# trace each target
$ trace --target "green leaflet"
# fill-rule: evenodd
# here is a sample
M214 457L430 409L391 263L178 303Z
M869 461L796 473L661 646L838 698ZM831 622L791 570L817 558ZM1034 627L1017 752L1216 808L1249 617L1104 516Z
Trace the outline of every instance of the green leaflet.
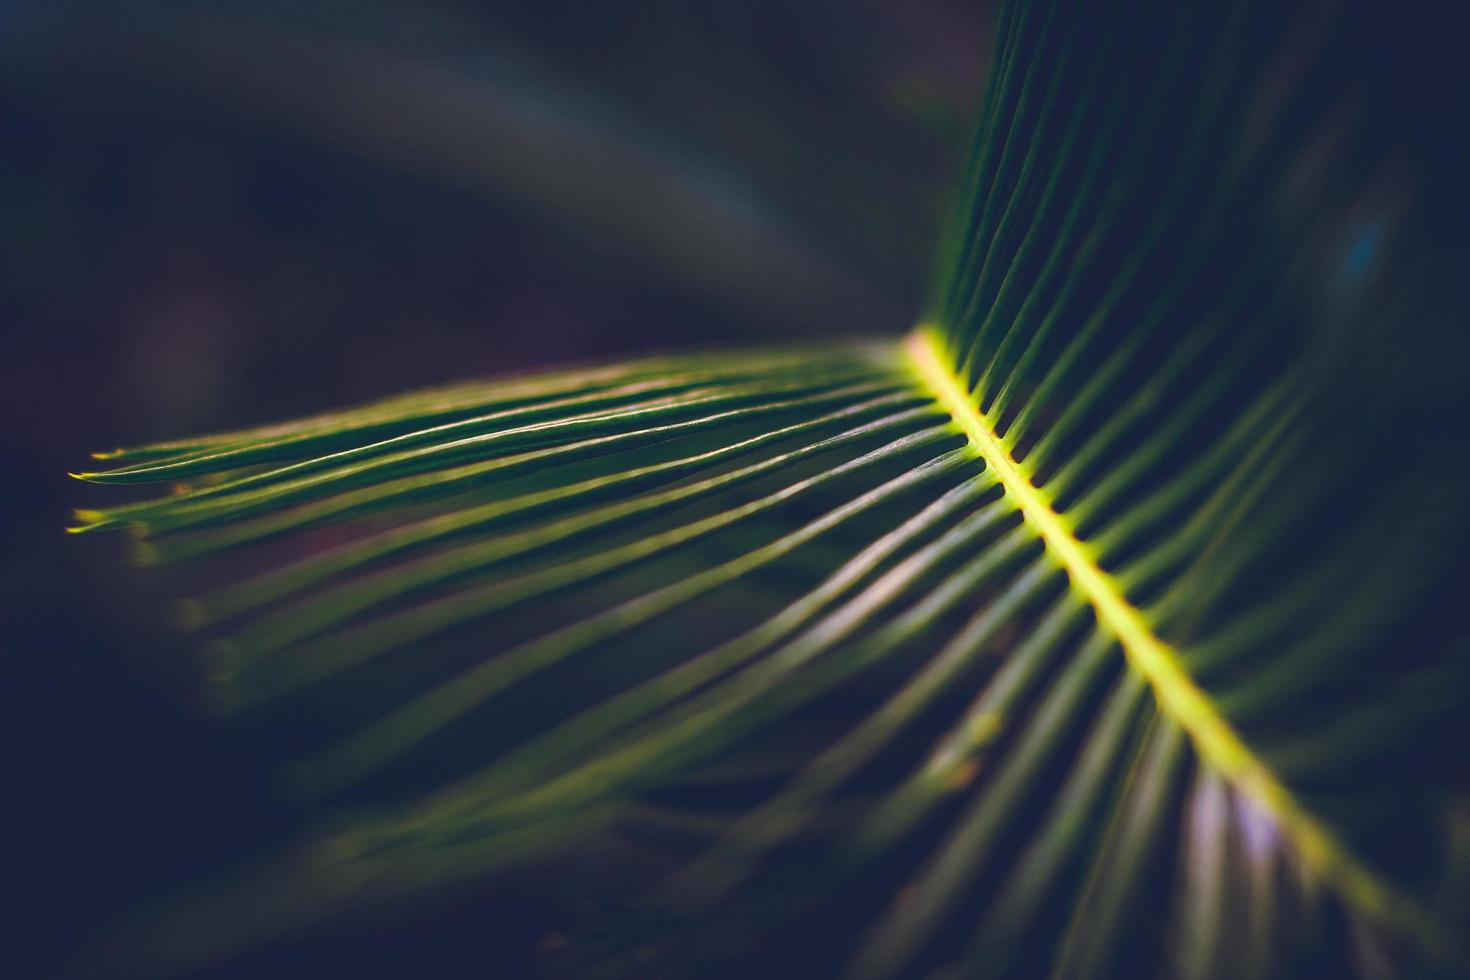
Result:
M1444 813L1447 786L1423 779L1381 789L1393 753L1428 752L1443 719L1470 703L1452 583L1465 551L1464 472L1386 386L1370 414L1348 341L1395 328L1383 311L1413 314L1416 291L1383 277L1373 303L1343 304L1322 273L1343 211L1373 186L1372 118L1341 115L1332 94L1351 80L1349 9L1310 27L1307 44L1255 4L1102 6L1063 1L1005 4L991 83L945 234L922 326L903 341L673 357L438 390L296 422L117 452L98 483L183 482L179 494L78 514L79 529L132 527L149 562L254 549L267 570L189 600L183 618L215 630L211 695L218 708L285 710L332 695L347 714L291 772L303 798L353 801L356 815L258 882L224 889L189 912L227 944L245 942L266 905L281 929L351 909L374 879L384 900L501 866L668 809L661 797L741 764L777 777L736 783L736 801L665 819L701 836L652 917L630 914L626 943L650 930L685 956L757 956L721 927L750 939L817 922L850 938L831 968L880 977L951 968L963 975L1116 976L1142 961L1165 976L1259 976L1357 968L1347 932L1419 967L1457 954L1429 872L1394 857L1392 841ZM1353 147L1346 163L1305 184L1298 172L1324 138ZM1364 476L1363 445L1404 444L1405 463Z

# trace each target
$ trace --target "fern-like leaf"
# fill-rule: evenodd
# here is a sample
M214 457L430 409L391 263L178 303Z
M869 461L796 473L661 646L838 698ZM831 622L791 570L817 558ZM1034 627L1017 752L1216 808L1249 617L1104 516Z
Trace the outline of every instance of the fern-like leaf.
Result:
M677 866L596 950L610 970L643 969L618 955L633 940L656 936L668 971L708 969L713 954L881 977L951 968L963 975L1251 977L1373 972L1393 962L1446 970L1461 953L1435 865L1451 848L1445 772L1395 779L1395 757L1429 752L1467 705L1466 633L1452 612L1465 561L1464 460L1433 433L1453 396L1404 384L1423 363L1384 364L1376 345L1434 310L1419 281L1363 269L1353 219L1373 197L1393 148L1373 149L1374 107L1350 103L1355 11L1290 26L1257 3L1089 5L1059 0L1005 5L993 75L921 324L902 341L676 356L441 389L311 419L111 453L97 483L179 483L170 496L80 513L79 530L132 527L149 563L249 549L258 570L187 600L182 618L213 631L210 700L223 711L332 712L292 773L296 793L353 805L351 820L195 912L222 944L510 865L606 830L658 827L683 850ZM1383 264L1416 260L1411 234Z

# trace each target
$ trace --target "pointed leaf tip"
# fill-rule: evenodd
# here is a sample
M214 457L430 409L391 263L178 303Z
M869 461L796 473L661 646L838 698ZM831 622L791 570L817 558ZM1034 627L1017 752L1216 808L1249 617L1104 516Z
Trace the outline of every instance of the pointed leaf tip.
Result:
M111 523L106 521L104 512L92 509L77 508L71 511L71 518L75 523L65 529L67 533L73 534L90 532L109 527Z

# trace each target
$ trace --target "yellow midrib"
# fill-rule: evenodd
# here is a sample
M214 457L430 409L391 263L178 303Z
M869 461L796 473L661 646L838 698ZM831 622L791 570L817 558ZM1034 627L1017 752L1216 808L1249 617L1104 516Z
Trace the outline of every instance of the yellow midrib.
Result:
M965 434L972 447L999 479L1025 520L1042 538L1049 554L1069 576L1072 587L1090 602L1100 624L1116 637L1131 667L1151 683L1160 711L1187 732L1199 756L1238 791L1273 818L1304 864L1336 887L1354 906L1420 932L1426 921L1413 904L1361 863L1326 826L1307 810L1243 740L1185 669L1178 652L1155 634L1145 614L1128 600L1119 583L1100 566L1086 543L1077 537L1064 514L1056 512L1044 491L1033 484L1028 473L1011 456L954 373L938 331L930 325L920 325L903 345L915 375Z

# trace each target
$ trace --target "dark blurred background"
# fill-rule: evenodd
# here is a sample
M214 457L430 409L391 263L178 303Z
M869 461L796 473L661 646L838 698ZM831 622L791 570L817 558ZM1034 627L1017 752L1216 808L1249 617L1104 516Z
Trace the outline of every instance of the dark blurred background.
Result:
M993 5L946 0L652 2L626 5L568 2L88 3L0 1L0 431L5 473L0 529L0 645L5 671L6 921L0 973L44 974L115 916L288 835L301 819L272 792L276 761L246 730L206 720L191 707L192 649L165 625L170 574L129 570L124 540L65 537L68 508L103 499L64 474L86 466L88 451L298 414L457 378L654 349L903 331L920 301L934 230L989 55ZM541 889L502 882L382 921L341 929L220 966L211 976L518 974L547 942Z

